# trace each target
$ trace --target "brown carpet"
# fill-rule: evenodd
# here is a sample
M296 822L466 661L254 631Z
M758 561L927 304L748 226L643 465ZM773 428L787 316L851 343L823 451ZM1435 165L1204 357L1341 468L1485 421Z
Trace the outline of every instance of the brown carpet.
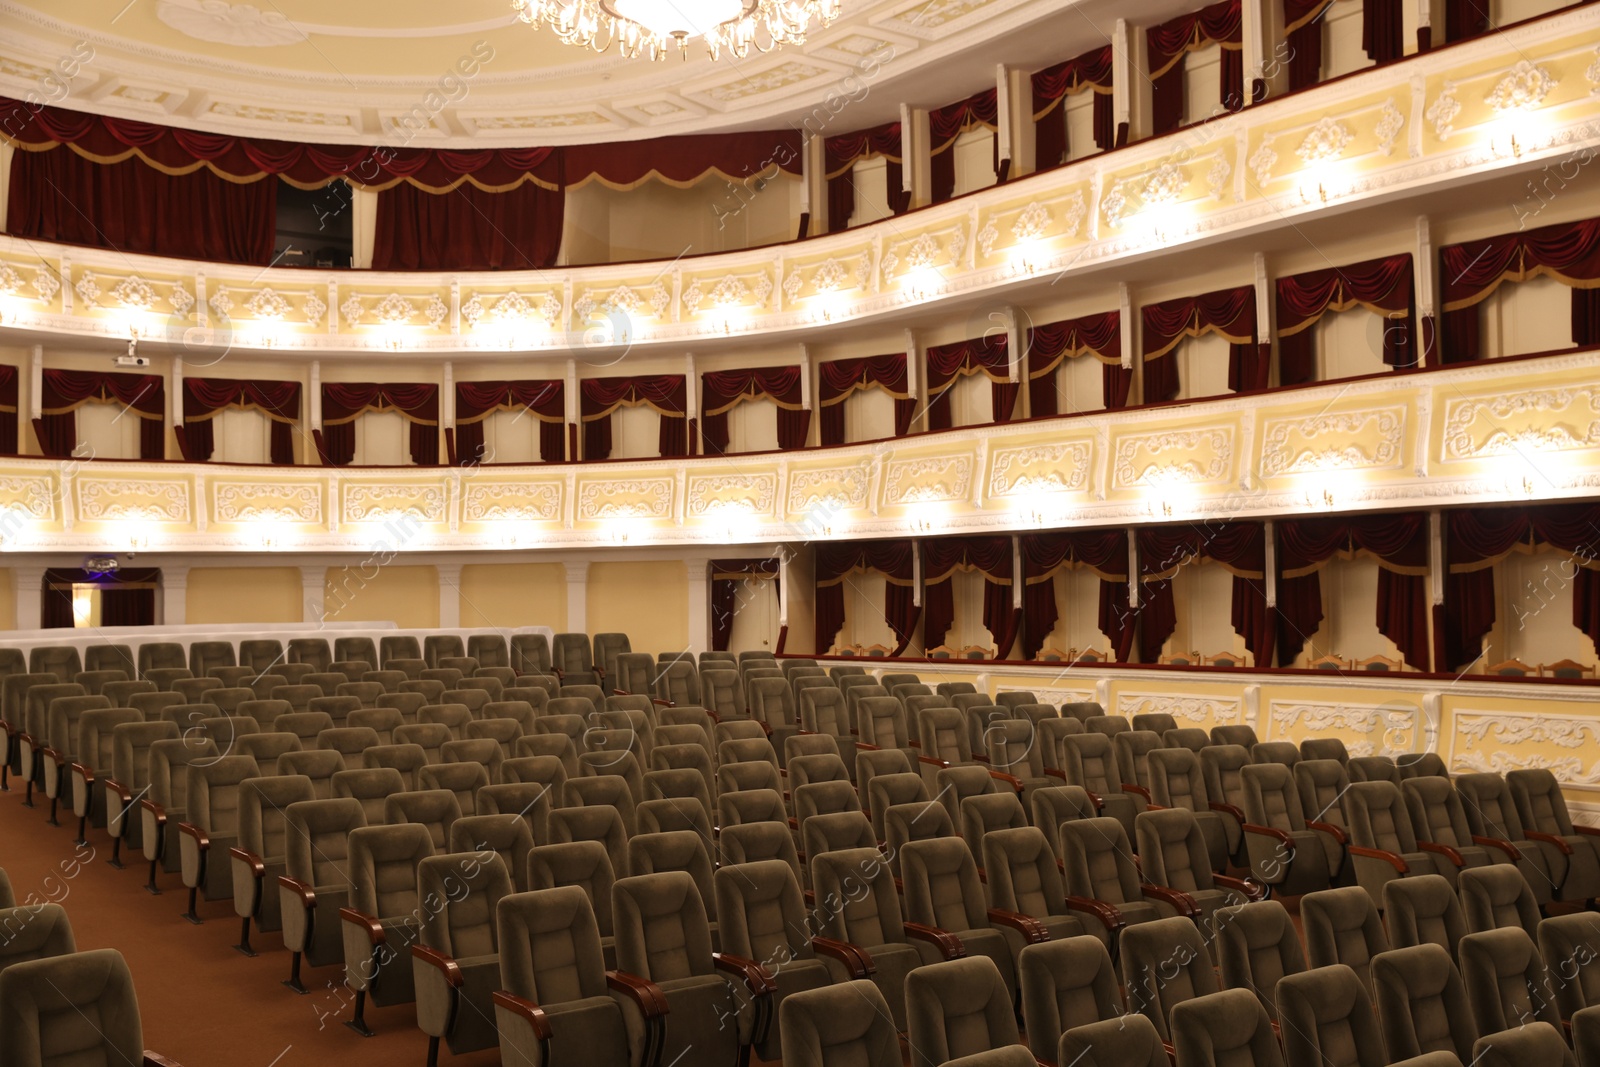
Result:
M104 830L88 830L88 846L74 847L75 820L63 817L61 827L48 826L48 804L31 809L22 806L22 790L14 784L10 792L0 794L0 866L7 870L19 903L58 902L68 911L79 949L115 948L125 955L135 980L147 1046L188 1067L366 1067L423 1067L427 1045L411 1005L367 1009L367 1022L377 1035L366 1040L341 1025L350 1015L352 996L343 986L340 966L302 972L310 995L298 996L280 984L289 974L289 957L278 934L253 934L252 943L260 955L252 960L235 951L240 926L229 901L200 902L203 925L195 927L180 917L187 897L178 874L160 874L161 896L152 896L143 889L147 872L139 855L122 871L109 867L110 841ZM439 1062L446 1067L486 1067L500 1062L497 1048L455 1057L444 1048Z

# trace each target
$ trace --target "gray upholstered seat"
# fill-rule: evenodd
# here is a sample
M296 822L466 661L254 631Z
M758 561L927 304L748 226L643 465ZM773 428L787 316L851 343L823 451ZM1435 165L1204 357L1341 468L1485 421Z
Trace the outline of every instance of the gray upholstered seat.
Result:
M1514 864L1524 878L1541 908L1552 900L1559 886L1553 880L1549 859L1539 845L1527 839L1508 785L1503 777L1497 773L1486 772L1458 776L1454 783L1462 802L1463 813L1474 839L1489 849L1493 861L1498 864Z
M270 891L278 895L284 945L292 953L290 978L284 983L301 994L308 992L299 979L302 959L317 968L343 961L343 950L339 909L349 902L349 834L368 823L360 802L352 798L330 798L293 803L284 811L285 829L284 875Z
M1452 1052L1464 1063L1472 1062L1473 1046L1480 1034L1454 962L1441 946L1429 943L1394 949L1374 957L1372 968L1375 998L1386 1046L1391 1058L1413 1057L1432 1052Z
M1512 1029L1531 1022L1545 1022L1559 1030L1561 1021L1545 962L1531 937L1519 927L1507 927L1465 935L1458 947L1462 980L1473 1015L1481 1031L1491 1033Z
M901 1067L903 1062L896 1028L891 1019L889 1004L873 981L856 980L825 988L805 991L783 999L779 1011L783 1067L833 1067L844 1062L860 1067Z
M1244 790L1244 811L1248 826L1262 827L1267 833L1247 829L1245 839L1253 877L1282 895L1297 895L1328 887L1340 871L1335 865L1335 856L1342 858L1342 844L1332 832L1308 827L1289 765L1269 760L1244 767L1239 771Z
M1146 1017L1131 1015L1075 1027L1061 1034L1056 1062L1081 1067L1168 1067L1170 1061L1159 1033Z
M99 949L26 961L0 971L0 1063L46 1067L72 1063L143 1064L166 1061L147 1056L133 981L123 956L114 949Z
M1532 938L1537 938L1542 916L1531 889L1519 871L1511 864L1494 864L1489 866L1462 870L1458 889L1469 934L1504 927L1520 927Z
M1277 986L1276 1003L1287 1067L1385 1067L1388 1060L1367 985L1350 967L1338 963L1282 977Z
M189 890L189 908L186 916L198 923L195 907L197 893L203 893L207 901L232 898L232 869L227 851L237 843L243 782L259 776L259 769L254 759L246 756L224 755L215 759L191 764L186 768L188 783L188 811L178 837L183 883Z
M398 953L388 946L414 944L421 935L421 902L417 872L422 861L436 853L428 828L412 822L393 825L371 825L354 829L349 834L350 895L348 908L340 913L346 986L356 993L352 1018L346 1025L363 1034L370 1034L363 1015L367 999L380 1006L408 1003L415 999L414 971L409 953Z
M1396 949L1427 943L1437 944L1455 959L1459 941L1466 932L1465 919L1459 900L1446 879L1438 875L1422 875L1391 882L1384 887L1384 912L1391 945Z
M906 843L899 852L907 920L951 933L963 944L969 957L987 956L1004 979L1007 1003L1015 999L1017 984L1014 951L1002 931L1002 923L989 917L986 894L974 857L962 838L925 838Z
M1138 846L1145 884L1182 894L1181 907L1202 926L1209 941L1221 922L1216 916L1220 909L1244 904L1255 896L1265 895L1260 887L1232 877L1214 873L1210 865L1205 839L1192 813L1179 807L1142 812L1136 819Z
M1267 1013L1261 1002L1248 990L1230 989L1178 1003L1172 1009L1171 1021L1172 1039L1177 1055L1176 1063L1184 1067L1284 1067L1283 1055Z
M1231 989L1246 989L1254 992L1271 1019L1278 1022L1277 991L1282 979L1306 971L1306 962L1300 939L1289 914L1282 904L1273 899L1223 909L1217 913L1215 923L1216 951L1223 987Z
M1364 986L1371 987L1370 961L1379 953L1389 951L1391 946L1376 905L1369 893L1359 887L1342 887L1306 895L1301 901L1301 916L1308 962L1313 969L1339 964L1347 965L1356 973Z
M1121 965L1129 1011L1148 1017L1164 1040L1172 1040L1169 1022L1176 1005L1218 992L1217 981L1209 953L1196 926L1186 918L1174 917L1130 926L1123 934L1121 941ZM1254 995L1245 993L1248 998L1254 1003Z
M1150 802L1161 807L1186 809L1191 812L1206 844L1212 870L1224 871L1231 860L1242 860L1242 829L1238 821L1212 808L1199 757L1187 748L1165 747L1151 751L1148 755Z
M1061 823L1059 856L1064 868L1068 909L1079 915L1082 927L1101 940L1115 957L1126 938L1126 928L1162 918L1160 910L1142 894L1140 874L1135 866L1127 836L1118 820L1101 817Z
M1537 840L1536 845L1544 853L1552 880L1557 887L1556 899L1564 901L1588 901L1600 896L1600 855L1595 846L1600 840L1600 830L1590 827L1574 827L1560 787L1551 771L1540 768L1511 771L1505 777L1522 826L1527 830L1549 835L1557 840Z
M495 1046L498 1042L492 998L501 984L497 919L499 902L513 892L509 871L498 854L469 851L424 857L417 870L418 895L424 901L440 902L423 910L419 941L410 951L419 1027L429 1038L429 1063L436 1063L441 1040L457 1055Z
M277 931L282 925L277 878L286 873L289 827L286 820L287 809L294 804L315 799L310 778L297 775L275 775L245 780L240 786L237 845L230 853L234 912L241 920L241 939L238 947L245 955L254 955L248 939L252 922L262 931Z
M1419 845L1429 852L1435 872L1447 878L1453 886L1459 886L1460 874L1469 869L1484 867L1492 861L1488 849L1474 842L1457 792L1450 779L1433 776L1406 778L1401 785Z
M906 979L908 1038L912 1067L937 1067L1008 1046L1016 1046L1020 1038L1012 1005L1013 995L993 959L982 955L928 965L913 971Z
M1124 1017L1125 1010L1119 980L1105 947L1097 938L1085 935L1056 938L1024 947L1018 956L1020 1002L1029 1047L1039 1059L1048 1060L1056 1053L1062 1037L1074 1028Z

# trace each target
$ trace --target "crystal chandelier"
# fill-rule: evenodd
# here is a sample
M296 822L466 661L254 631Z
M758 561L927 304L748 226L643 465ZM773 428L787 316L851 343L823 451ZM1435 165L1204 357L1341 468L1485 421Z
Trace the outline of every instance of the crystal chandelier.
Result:
M746 58L752 49L764 53L783 45L803 45L813 21L826 28L840 14L840 0L511 0L518 18L536 29L547 24L562 42L604 53L614 42L624 57L664 58L673 42L686 59L689 39L702 37L714 60L725 51L737 58Z

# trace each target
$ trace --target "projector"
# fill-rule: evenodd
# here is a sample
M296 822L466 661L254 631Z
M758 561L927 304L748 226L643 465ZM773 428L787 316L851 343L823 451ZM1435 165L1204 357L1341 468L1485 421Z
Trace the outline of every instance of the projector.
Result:
M115 357L115 363L118 366L135 367L149 367L151 360L147 357L135 355L127 355Z

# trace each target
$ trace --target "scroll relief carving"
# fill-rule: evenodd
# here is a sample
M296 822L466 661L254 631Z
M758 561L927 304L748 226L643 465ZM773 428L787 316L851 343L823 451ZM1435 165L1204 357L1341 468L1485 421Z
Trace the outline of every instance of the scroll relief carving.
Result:
M687 507L689 514L697 516L727 510L751 513L770 514L773 510L778 488L778 477L774 472L743 474L701 475L690 477L687 492Z
M1352 756L1395 755L1419 750L1417 746L1422 737L1423 712L1415 705L1323 703L1313 702L1272 701L1269 706L1269 719L1274 737L1286 737L1293 732L1302 731L1308 736L1322 735L1332 732L1346 735L1346 748ZM1357 735L1362 740L1350 740L1350 735Z
M792 471L789 475L787 510L791 514L808 512L813 509L841 510L865 507L869 481L869 468L864 464L859 466L840 468L826 468Z
M33 519L47 521L56 518L55 505L56 489L50 477L5 476L0 478L0 511L20 510Z
M886 468L884 499L887 504L905 504L962 500L970 494L973 462L970 456L959 455L891 461Z
M1118 439L1116 447L1115 482L1119 488L1172 483L1199 483L1216 481L1226 476L1233 457L1233 433L1228 429L1219 427L1204 430L1164 432L1125 436Z
M481 482L474 480L464 484L461 503L463 520L469 522L516 521L541 521L558 519L561 514L561 485L556 482Z
M996 450L992 461L989 495L999 497L1042 491L1049 492L1078 491L1087 487L1092 460L1092 446L1089 441L1058 443Z
M1473 397L1447 402L1443 446L1445 460L1464 460L1503 454L1595 448L1600 442L1600 393L1594 384Z
M1118 693L1116 714L1128 717L1139 714L1171 714L1175 720L1194 724L1227 725L1237 724L1243 721L1242 698L1227 696L1209 697L1175 694L1133 693Z
M1399 406L1377 410L1322 414L1301 418L1269 420L1265 426L1261 472L1264 477L1342 469L1365 469L1395 467L1400 463L1405 423L1405 409Z
M247 522L261 520L316 523L322 521L322 491L320 485L312 484L291 485L264 483L215 482L213 486L213 514L217 522Z
M578 518L586 520L623 517L650 518L670 518L672 511L673 482L670 477L602 481L596 480L584 482L580 487L578 501Z
M444 485L419 485L347 484L343 486L342 517L345 522L379 521L398 515L409 514L425 522L439 522L444 520L447 502L447 491Z

